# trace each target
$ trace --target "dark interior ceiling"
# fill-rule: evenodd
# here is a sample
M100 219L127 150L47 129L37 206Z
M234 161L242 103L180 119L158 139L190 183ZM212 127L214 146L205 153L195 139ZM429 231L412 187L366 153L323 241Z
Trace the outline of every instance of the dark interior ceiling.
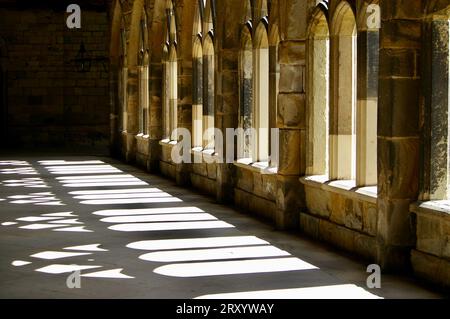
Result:
M69 4L76 4L80 5L81 9L85 9L103 11L107 11L109 4L114 0L0 0L0 8L6 8L23 10L38 9L49 9L57 11L61 10L65 10Z

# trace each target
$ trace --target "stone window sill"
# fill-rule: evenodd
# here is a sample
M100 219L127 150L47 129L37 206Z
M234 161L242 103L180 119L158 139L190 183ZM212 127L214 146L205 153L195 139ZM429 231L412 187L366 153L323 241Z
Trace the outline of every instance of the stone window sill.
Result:
M159 144L164 146L165 145L170 145L172 146L177 145L178 141L173 141L169 139L164 139L160 141Z
M149 139L149 135L145 135L141 133L141 134L136 135L136 139L147 140Z
M336 193L353 198L368 202L375 204L377 203L378 195L377 186L363 187L357 188L355 181L351 180L340 180L330 181L327 176L308 176L300 178L300 182L305 185L309 185L315 187L320 188L324 190Z
M417 202L410 205L410 211L417 214L431 214L437 217L442 218L446 218L450 219L450 200L440 200L436 201L431 201Z
M204 149L201 147L196 147L192 149L191 150L191 154L197 157L202 157L204 160L205 158L207 159L207 163L211 163L218 162L219 158L215 150L211 149Z
M253 163L251 159L247 158L243 158L245 159L240 159L234 162L234 165L238 167L250 170L257 173L264 174L274 175L278 173L278 167L271 167L268 162L259 162Z

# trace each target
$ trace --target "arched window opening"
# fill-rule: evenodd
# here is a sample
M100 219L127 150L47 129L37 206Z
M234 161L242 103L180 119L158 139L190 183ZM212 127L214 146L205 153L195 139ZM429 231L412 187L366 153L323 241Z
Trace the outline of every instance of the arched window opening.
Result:
M177 43L176 26L175 15L172 1L168 1L166 9L166 43L163 49L163 118L163 124L164 140L178 141L177 127L178 125L178 74L177 51L176 47Z
M254 88L253 111L255 142L252 146L252 162L269 162L269 76L269 48L267 26L266 22L261 20L255 32L254 53Z
M356 130L355 125L357 93L356 87L357 83L356 79L357 63L357 38L355 17L351 7L347 2L342 2L338 7L335 14L332 25L332 35L331 42L332 54L331 77L332 81L331 86L330 121L330 179L335 180L355 180L356 174Z
M148 128L149 124L148 121L149 99L149 48L148 37L147 18L147 14L145 8L144 9L142 15L140 26L140 37L139 64L139 133L144 135L148 135Z
M378 85L379 63L379 25L376 23L366 23L358 32L358 64L358 87L357 91L358 97L356 115L356 184L357 187L373 186L377 185L377 142L378 110ZM379 14L379 10L368 7L365 12L369 15ZM369 21L369 16L365 19ZM380 19L377 16L375 20Z
M193 121L192 125L193 129L193 148L202 148L203 144L203 134L202 130L203 124L202 125L203 109L203 50L202 45L201 34L197 34L194 41L193 50L193 108L192 115Z
M120 125L119 129L124 132L127 131L127 83L128 79L127 56L127 32L125 28L125 24L123 18L121 23L120 46L119 77L119 88L120 110L119 114L120 118L119 125Z
M239 128L241 129L239 134L238 139L242 143L238 143L239 147L238 152L238 159L251 159L252 155L251 154L252 137L249 133L252 127L253 121L252 117L253 101L253 43L251 33L251 22L244 25L241 35L241 47L239 57Z
M215 110L215 61L214 38L215 2L212 0L198 0L193 29L193 78L194 82L193 89L193 140L194 148L201 150L214 150Z
M203 58L203 80L204 78L203 87L203 118L204 138L203 145L204 149L214 150L214 139L215 117L215 73L214 68L215 64L213 40L211 32L209 32L204 41Z
M322 10L318 9L312 20L309 30L307 53L308 79L307 90L308 94L307 98L308 103L307 114L308 135L307 170L307 175L322 175L328 177L329 171L328 165L329 159L328 148L329 140L328 136L329 128L329 88L330 84L329 79L330 55L329 30L327 18Z

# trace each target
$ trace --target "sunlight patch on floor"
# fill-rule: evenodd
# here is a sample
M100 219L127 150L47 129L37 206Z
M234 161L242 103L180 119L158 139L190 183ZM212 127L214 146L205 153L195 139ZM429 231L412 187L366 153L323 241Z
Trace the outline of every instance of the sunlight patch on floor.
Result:
M153 262L187 262L196 261L219 260L241 259L246 258L257 258L272 257L291 256L288 252L284 251L272 246L259 246L257 247L244 247L222 248L191 250L186 250L170 251L149 253L139 256L140 259Z
M254 236L231 236L229 237L216 237L196 238L176 239L156 240L140 241L128 244L126 247L139 250L168 250L177 249L200 248L229 247L236 246L259 245L266 245L270 243Z
M120 224L108 227L108 228L112 230L125 232L144 231L159 231L182 230L207 229L230 228L234 228L234 226L225 222L221 221L200 221L198 222L181 222L159 223L144 223L124 224Z
M167 208L155 208L133 209L125 209L107 210L103 210L92 213L95 215L102 216L119 216L140 215L163 214L171 214L194 213L200 213L205 212L197 207L169 207Z
M349 284L344 285L335 285L312 287L273 290L251 291L243 292L229 293L206 295L195 298L196 299L253 299L257 300L264 299L383 299L355 285Z
M160 267L154 270L155 273L167 276L176 277L193 277L216 276L243 274L267 273L276 272L296 271L318 269L318 268L295 257L290 257L288 258L281 258L254 260L230 261L205 262L197 263L193 263L173 264Z

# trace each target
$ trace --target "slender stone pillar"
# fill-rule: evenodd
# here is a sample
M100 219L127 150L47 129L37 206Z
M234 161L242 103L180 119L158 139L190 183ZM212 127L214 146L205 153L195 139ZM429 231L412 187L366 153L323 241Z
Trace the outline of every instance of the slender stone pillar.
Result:
M162 93L163 88L162 81L162 66L161 62L153 62L150 66L150 89L149 124L149 155L147 167L150 172L155 173L159 172L159 163L161 155L161 146L159 142L163 137L162 110L162 100L163 102ZM160 55L156 57L160 59Z

